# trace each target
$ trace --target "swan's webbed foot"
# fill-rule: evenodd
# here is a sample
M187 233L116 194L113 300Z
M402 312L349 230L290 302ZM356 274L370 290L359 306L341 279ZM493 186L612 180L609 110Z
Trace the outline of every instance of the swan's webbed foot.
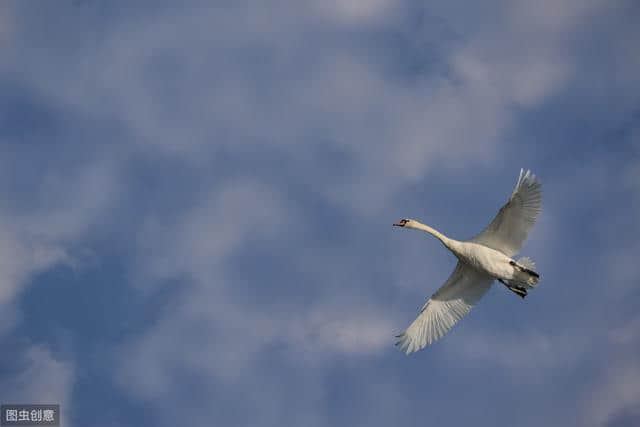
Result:
M510 290L523 299L527 296L528 293L527 293L526 289L517 287L509 287Z
M502 279L498 279L501 283L505 285L509 290L513 292L517 295L524 299L527 295L528 293L526 289L522 287L510 285L503 280Z

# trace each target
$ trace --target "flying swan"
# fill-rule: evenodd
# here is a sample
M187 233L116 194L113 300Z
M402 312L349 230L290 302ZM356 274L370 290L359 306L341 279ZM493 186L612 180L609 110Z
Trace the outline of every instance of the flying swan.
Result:
M457 241L446 236L434 229L413 219L403 219L392 225L424 231L438 238L459 260L454 270L443 286L438 289L424 305L417 317L404 333L397 336L399 348L407 354L417 351L431 344L442 337L461 319L465 316L487 291L496 279L517 295L523 298L527 295L528 291L536 286L540 277L535 271L535 263L528 258L521 258L517 261L510 258L519 251L541 210L541 183L531 171L521 169L517 183L509 200L500 210L495 218L480 234L468 241Z

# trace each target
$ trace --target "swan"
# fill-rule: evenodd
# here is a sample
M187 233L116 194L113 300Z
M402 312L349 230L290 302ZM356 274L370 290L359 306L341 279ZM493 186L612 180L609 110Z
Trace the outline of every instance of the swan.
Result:
M423 349L449 332L454 325L465 316L487 291L496 279L521 298L525 298L530 290L538 284L540 276L535 270L535 263L529 258L521 258L517 261L511 258L519 251L541 210L541 182L530 170L525 171L521 168L518 180L509 200L500 210L494 219L480 234L467 241L459 241L450 238L429 226L412 219L402 219L392 225L396 226L423 231L435 237L458 258L458 263L448 279L430 298L421 309L419 315L403 333L397 336L398 340L396 345L407 354Z

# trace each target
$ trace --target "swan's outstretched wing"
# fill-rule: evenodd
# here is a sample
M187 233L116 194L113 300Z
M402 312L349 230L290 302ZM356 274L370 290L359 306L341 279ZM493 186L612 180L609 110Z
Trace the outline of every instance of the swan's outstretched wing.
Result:
M403 334L399 335L397 344L401 350L409 354L426 347L446 334L460 319L466 315L490 287L494 279L481 273L464 263L458 262L457 266L443 286L435 292L423 307L419 315Z
M535 175L528 170L525 172L521 169L519 178L515 188L508 202L504 205L491 223L478 235L470 240L500 251L510 257L519 251L541 210L541 184Z

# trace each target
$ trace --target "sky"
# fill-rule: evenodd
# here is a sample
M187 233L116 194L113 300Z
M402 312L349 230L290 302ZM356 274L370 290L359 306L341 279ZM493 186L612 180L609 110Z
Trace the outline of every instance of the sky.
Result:
M636 272L640 235L640 8L639 2L592 0L484 2L393 0L220 1L75 1L47 2L2 1L0 9L0 403L60 403L63 426L390 426L394 425L630 427L640 425L640 289ZM430 347L408 357L394 347L394 337L414 319L422 303L447 279L457 260L429 235L391 227L399 218L416 218L457 239L470 238L487 225L513 190L520 168L530 168L543 182L543 211L521 253L534 259L543 280L525 301L497 285L452 332Z

